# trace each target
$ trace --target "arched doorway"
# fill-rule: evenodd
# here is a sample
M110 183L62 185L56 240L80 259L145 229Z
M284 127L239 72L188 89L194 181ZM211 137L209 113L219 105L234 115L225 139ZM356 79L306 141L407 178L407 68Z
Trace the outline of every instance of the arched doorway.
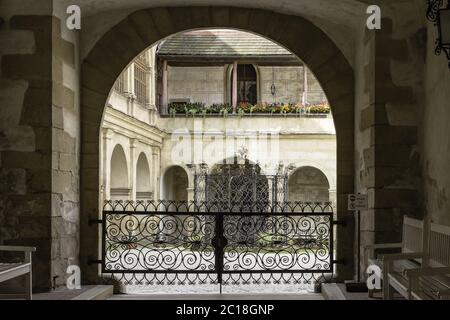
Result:
M87 213L82 217L81 230L81 243L81 257L85 278L94 281L98 280L99 268L87 265L88 257L97 257L99 253L100 234L88 221L94 217L98 217L99 197L99 183L90 178L99 176L99 169L94 160L99 158L99 152L91 145L98 145L100 125L105 104L113 84L124 67L135 57L146 48L170 35L183 31L201 28L233 28L253 32L268 38L287 48L301 59L316 76L325 92L332 107L337 137L337 219L346 219L350 217L346 210L346 194L354 192L354 79L353 70L341 51L325 33L306 19L258 9L231 7L173 7L171 8L155 8L137 11L129 15L100 38L82 64L82 104L81 181L81 202L82 212ZM346 265L338 265L337 274L341 280L353 277L353 226L350 222L345 225L340 225L337 230L338 241L337 245L336 260L346 260ZM128 46L116 46L126 40Z
M125 153L121 145L116 145L112 153L111 160L110 181L110 190L111 200L120 200L129 199L130 195L130 192L128 176L128 168Z
M163 199L173 201L188 201L188 184L189 186L188 176L186 172L182 167L178 166L171 166L164 174L162 188Z
M151 188L151 181L149 165L146 155L142 152L139 156L136 166L136 200L152 200L153 194Z
M314 202L328 202L330 199L329 191L330 187L328 180L324 173L319 169L312 167L301 167L292 173L288 182L288 191L289 189L288 197L290 201L295 201L295 199L302 199L303 201Z

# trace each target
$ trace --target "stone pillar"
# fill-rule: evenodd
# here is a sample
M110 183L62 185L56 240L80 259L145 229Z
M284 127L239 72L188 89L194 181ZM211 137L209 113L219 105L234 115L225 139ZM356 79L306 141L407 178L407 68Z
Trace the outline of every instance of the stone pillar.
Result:
M167 111L168 103L168 67L167 62L165 59L163 62L163 66L162 85L162 98L161 113L163 114L167 114L168 110Z
M103 199L101 199L102 204L106 200L111 200L110 189L110 172L112 145L113 131L106 127L103 131L102 159L103 168L102 185L102 189Z
M130 199L134 201L136 201L136 167L137 157L136 150L137 140L135 139L130 139L130 157L129 172L130 182L129 180L130 195Z
M134 98L135 97L135 93L134 74L134 63L131 63L124 73L124 93L128 95L130 98Z
M238 88L237 83L238 76L237 78L238 65L237 61L234 61L233 65L232 84L232 101L233 113L235 113L236 112L238 96L237 92Z
M156 86L155 75L156 77L155 70L155 56L154 49L153 47L150 51L149 49L148 55L149 67L150 69L148 73L148 90L149 102L150 106L155 106L156 92Z
M127 111L128 115L133 116L134 116L134 102L136 98L135 89L135 82L134 63L132 63L128 68L125 73L125 79L124 81L125 85L124 92L128 99L127 104Z
M152 174L154 190L154 200L159 200L160 198L160 158L159 154L160 152L159 147L154 146L152 149L153 160L152 163L153 170Z
M189 202L194 201L194 187L189 187L185 190L187 190L187 201Z
M270 176L266 179L268 179L268 186L269 194L268 192L269 196L268 201L270 205L273 205L273 200L274 202L273 195L273 182L274 178L271 176Z
M309 91L308 84L308 70L306 66L304 64L303 68L304 78L304 90L302 100L302 104L305 105L308 103L308 89Z
M361 165L359 175L360 179L358 192L368 192L369 210L361 214L361 276L364 276L364 245L372 244L401 242L401 236L403 215L421 216L423 211L419 209L419 187L417 183L421 178L418 132L416 113L420 109L422 90L421 84L423 73L421 65L419 48L424 48L419 42L421 31L413 28L401 29L406 25L412 25L410 21L402 23L386 17L382 21L382 30L364 32L364 46L361 50L365 49L370 53L360 58L365 63L360 82L368 98L361 99L360 114L358 118L361 137L366 136L365 148L359 154ZM404 61L412 61L409 65L405 65ZM414 15L404 14L409 18ZM376 253L382 253L381 249Z
M329 200L332 204L333 212L335 212L336 214L337 206L336 208L337 198L337 191L334 189L329 189Z

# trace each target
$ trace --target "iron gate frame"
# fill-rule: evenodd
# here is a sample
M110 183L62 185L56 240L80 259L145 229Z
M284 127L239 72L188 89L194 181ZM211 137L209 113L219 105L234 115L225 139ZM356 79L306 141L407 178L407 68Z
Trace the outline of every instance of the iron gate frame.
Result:
M207 283L220 285L220 292L223 284L254 283L278 283L282 281L287 281L283 274L291 275L288 278L296 283L324 282L328 280L326 276L332 277L334 272L334 266L337 262L334 258L334 226L338 224L334 217L332 203L288 202L265 204L272 209L268 211L240 211L233 208L229 211L210 211L204 210L218 204L198 203L194 202L158 201L106 201L105 203L101 221L102 229L101 271L102 275L111 274L111 279L116 275L121 274L125 284L132 284L134 281L127 280L125 275L130 273L135 280L133 284L152 283L161 284L185 284L186 280L190 284L196 283L201 284ZM160 270L150 269L136 270L118 269L112 270L107 268L107 255L106 251L108 218L115 215L126 217L155 215L172 217L189 216L206 216L213 217L215 237L210 239L214 250L214 269L206 270ZM271 269L253 270L224 270L224 263L225 250L228 241L224 235L224 217L247 216L281 217L285 218L294 217L325 217L328 223L328 254L327 261L328 269L287 269L275 270ZM229 275L230 283L224 283L223 275ZM136 278L135 274L142 274L145 282ZM187 275L196 275L194 280L189 279ZM147 278L148 274L153 274L153 281ZM259 280L254 278L254 274L260 274ZM217 283L213 278L209 275L217 275ZM175 279L170 280L168 275L175 275ZM180 279L178 275L185 275L185 280ZM158 279L158 275L163 275L163 280ZM238 275L236 280L230 275ZM307 280L305 274L310 275ZM207 275L207 277L202 277L198 275ZM168 210L172 207L176 210ZM262 275L268 275L267 279ZM300 275L299 279L294 275Z

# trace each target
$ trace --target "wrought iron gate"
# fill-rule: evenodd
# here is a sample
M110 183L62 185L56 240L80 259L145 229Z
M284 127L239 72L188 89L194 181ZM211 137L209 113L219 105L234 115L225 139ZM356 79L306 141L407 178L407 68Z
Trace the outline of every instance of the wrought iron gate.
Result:
M292 283L297 284L308 283L312 281L324 281L333 274L333 211L330 203L277 203L261 202L244 205L239 204L203 202L141 201L136 202L108 201L104 207L102 221L102 272L105 277L127 284L159 285L210 284L230 285Z

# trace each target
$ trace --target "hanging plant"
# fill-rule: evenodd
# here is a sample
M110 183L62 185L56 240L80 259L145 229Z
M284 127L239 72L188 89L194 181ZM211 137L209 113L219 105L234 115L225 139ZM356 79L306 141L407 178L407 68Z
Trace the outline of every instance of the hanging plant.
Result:
M221 108L220 114L222 114L225 119L226 117L227 119L228 115L229 112L227 108L223 108L222 110Z

